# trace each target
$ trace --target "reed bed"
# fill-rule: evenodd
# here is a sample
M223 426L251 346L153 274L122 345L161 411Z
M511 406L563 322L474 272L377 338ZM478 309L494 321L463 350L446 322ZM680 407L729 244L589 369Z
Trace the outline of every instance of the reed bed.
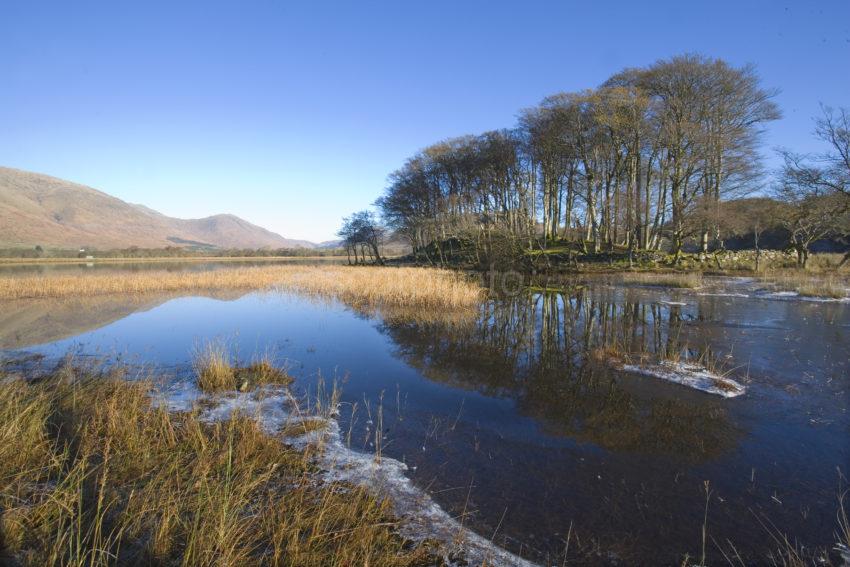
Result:
M802 296L832 299L841 299L850 296L850 278L837 274L825 276L798 270L775 273L762 279L773 284L778 288L788 291L793 291Z
M694 289L702 286L703 282L703 278L701 273L660 273L638 272L624 272L621 277L624 283L651 286Z
M0 388L0 564L89 566L118 564L250 566L257 565L304 566L412 566L438 563L425 544L415 545L399 536L388 503L362 488L318 481L309 451L296 451L263 432L256 419L237 415L222 423L204 423L196 412L176 413L151 405L148 383L85 375L72 369L38 381L4 378Z
M103 264L165 262L180 263L203 262L231 262L235 263L244 262L258 263L265 262L277 262L326 261L344 263L346 258L344 255L327 255L325 256L176 256L123 257L97 256L93 258L65 257L41 257L37 258L15 257L0 257L0 265L37 265L60 264Z
M17 276L0 277L0 299L48 298L79 297L112 294L141 294L157 292L226 289L279 289L336 298L354 305L380 305L446 309L469 308L479 303L485 293L483 289L463 275L453 271L427 268L361 267L338 266L303 266L289 265L230 268L200 272L170 272L163 270L134 273Z

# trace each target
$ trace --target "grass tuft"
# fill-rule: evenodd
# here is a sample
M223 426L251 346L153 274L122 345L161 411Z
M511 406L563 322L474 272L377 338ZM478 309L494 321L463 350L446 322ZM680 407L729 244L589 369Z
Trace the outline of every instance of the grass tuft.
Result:
M233 390L248 391L264 385L290 385L294 379L284 370L279 368L273 364L271 356L267 354L245 366L237 365L232 359L230 346L224 341L220 339L206 342L194 351L193 364L200 389L207 392L213 392Z
M207 341L203 346L197 349L193 357L193 366L197 375L198 385L202 391L209 391L231 390L236 388L236 372L231 360L229 346L222 340Z

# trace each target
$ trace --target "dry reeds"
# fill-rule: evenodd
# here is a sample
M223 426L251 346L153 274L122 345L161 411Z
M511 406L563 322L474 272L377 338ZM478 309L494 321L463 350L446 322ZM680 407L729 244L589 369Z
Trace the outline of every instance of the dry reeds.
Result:
M265 289L274 288L336 298L353 305L381 305L447 309L469 308L480 301L484 292L482 288L461 274L452 271L428 268L359 267L337 266L308 266L286 265L219 269L201 272L170 272L161 270L131 273L89 274L66 274L0 277L0 299L79 297L110 294L139 294L155 292L224 289Z
M797 287L796 290L801 296L808 297L815 297L835 299L842 299L847 297L846 288L827 281L828 282L818 282Z
M638 272L624 272L622 275L622 282L627 283L650 286L693 289L701 287L703 283L702 274L694 272L692 273L660 273Z
M193 365L197 378L199 389L208 392L231 390L247 391L268 384L289 385L294 379L284 370L277 367L268 353L247 365L241 366L232 359L230 346L220 338L206 343L195 350L193 357Z
M0 562L5 564L78 566L132 564L248 566L259 565L322 566L374 565L403 566L435 563L423 546L412 545L397 535L388 504L366 490L346 485L321 483L312 470L310 454L289 448L264 432L255 419L237 415L224 422L209 424L193 412L176 414L150 404L148 385L66 372L64 378L53 377L38 382L6 379L0 385Z
M848 296L848 291L850 284L847 279L839 276L823 276L799 270L780 272L767 277L763 278L782 290L793 291L804 297L813 297L835 299L842 299Z

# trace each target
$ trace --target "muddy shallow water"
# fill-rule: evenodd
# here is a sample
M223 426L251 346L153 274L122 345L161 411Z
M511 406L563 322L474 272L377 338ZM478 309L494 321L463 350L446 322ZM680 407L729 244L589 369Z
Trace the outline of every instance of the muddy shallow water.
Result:
M632 564L679 564L685 553L699 557L708 489L708 553L717 563L734 546L746 563L760 562L775 545L766 525L808 546L833 546L838 493L850 466L850 367L850 303L818 302L764 292L745 280L711 280L699 290L671 290L627 285L601 278L549 290L529 287L514 295L488 301L472 322L434 313L420 319L359 312L341 304L274 292L187 297L107 298L66 302L4 302L0 346L13 352L35 352L55 360L70 351L155 366L173 375L175 382L191 381L190 354L205 338L225 337L244 359L270 349L290 367L300 391L315 391L318 376L340 380L343 393L340 432L354 450L375 452L375 427L384 431L377 439L383 454L408 464L407 476L463 524L516 553L542 563L562 561L565 550L574 561ZM605 355L616 350L650 355L661 352L712 364L746 387L745 395L726 399L648 376L616 370Z

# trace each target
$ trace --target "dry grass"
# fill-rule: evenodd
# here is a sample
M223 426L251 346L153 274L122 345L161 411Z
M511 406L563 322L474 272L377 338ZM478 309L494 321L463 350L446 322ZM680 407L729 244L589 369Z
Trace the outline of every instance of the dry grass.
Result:
M196 374L199 387L205 391L233 390L237 388L235 367L232 363L229 346L223 340L209 341L195 350L193 357L193 367Z
M789 270L772 274L763 278L766 281L772 283L777 287L783 290L796 292L802 296L838 299L847 298L850 285L848 277L840 275L821 275L799 270Z
M0 383L0 564L41 566L46 565L88 566L125 564L246 566L259 565L304 566L405 566L437 563L424 546L414 546L397 535L388 504L362 488L339 484L322 484L312 469L310 454L289 448L263 432L255 420L240 415L216 424L204 423L196 413L173 413L151 406L147 383L133 383L71 371L36 382L6 379Z
M273 384L288 385L294 380L285 370L279 368L274 364L270 355L266 354L247 365L241 366L232 359L230 346L224 341L219 339L204 343L201 347L197 348L193 356L193 363L200 390L211 392L233 390L247 391L263 385Z
M668 363L676 365L681 364L689 364L701 367L711 374L716 375L719 379L714 381L716 386L727 391L732 391L736 389L723 379L729 376L734 369L728 368L720 358L707 346L695 350L677 341L669 344L664 344L660 350L654 351L648 349L645 345L641 344L641 350L631 351L623 344L613 341L590 349L587 354L589 360L598 363L613 364L617 366L622 366L627 364L646 365L653 365Z
M844 254L838 253L814 253L809 256L806 270L814 272L833 272L837 270L844 258ZM850 267L846 263L844 271L850 271Z
M799 286L796 290L800 295L808 297L816 297L837 299L841 299L847 297L847 293L844 286L838 286L831 282L822 282Z
M140 257L120 257L98 256L91 258L67 257L52 257L32 258L0 257L0 265L36 265L59 264L86 264L90 263L99 264L138 263L159 263L163 262L178 263L205 262L222 262L235 263L244 262L257 263L268 262L277 263L282 262L323 261L345 263L346 257L342 255L329 255L325 256L162 256Z
M622 282L628 283L651 286L694 289L702 286L703 282L701 273L659 273L637 272L624 272L622 275Z
M452 271L426 268L359 267L337 266L306 266L289 265L233 268L201 272L150 271L135 273L87 274L69 274L0 277L0 299L75 297L122 293L131 294L172 291L224 289L261 289L276 288L335 298L356 305L381 305L447 309L470 308L481 300L485 290L461 274Z

